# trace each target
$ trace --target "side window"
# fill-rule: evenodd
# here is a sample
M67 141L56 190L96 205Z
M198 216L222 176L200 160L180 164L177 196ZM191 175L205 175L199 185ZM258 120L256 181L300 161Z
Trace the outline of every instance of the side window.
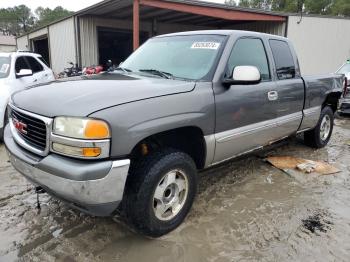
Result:
M288 44L287 42L279 40L270 40L269 42L273 55L276 67L277 75L280 80L286 79L290 79L295 78L296 74L296 69L293 57Z
M232 74L233 69L237 66L255 66L259 69L261 76L262 80L271 80L268 62L265 50L263 43L260 39L252 38L241 38L243 39L238 39L234 46L228 62L228 75Z
M28 63L29 64L31 69L33 72L33 74L38 72L43 71L43 66L33 57L27 56L26 59Z
M24 57L22 56L16 59L15 65L15 69L16 73L19 73L21 69L31 69L29 65L27 63Z

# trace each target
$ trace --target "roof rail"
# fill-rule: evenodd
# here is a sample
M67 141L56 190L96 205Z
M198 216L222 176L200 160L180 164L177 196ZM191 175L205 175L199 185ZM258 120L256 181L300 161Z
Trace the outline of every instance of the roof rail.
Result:
M24 52L23 53L25 52L26 53L35 53L35 52L28 50L16 50L16 52L20 53Z

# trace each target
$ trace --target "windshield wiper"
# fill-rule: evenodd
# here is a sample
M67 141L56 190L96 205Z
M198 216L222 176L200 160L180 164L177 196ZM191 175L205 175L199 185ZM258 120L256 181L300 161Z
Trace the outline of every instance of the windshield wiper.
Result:
M144 72L152 74L163 77L163 78L170 79L174 78L174 76L170 73L154 69L141 69L138 71L143 72Z
M118 67L114 70L119 70L125 72L125 73L132 72L132 70L129 70L131 69L120 67Z

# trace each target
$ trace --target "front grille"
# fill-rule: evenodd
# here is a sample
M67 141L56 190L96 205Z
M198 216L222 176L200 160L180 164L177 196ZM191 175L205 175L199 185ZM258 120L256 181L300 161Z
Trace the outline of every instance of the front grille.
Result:
M46 147L46 126L45 122L41 120L28 115L18 111L12 108L10 114L15 127L19 122L23 129L17 127L17 132L20 137L30 146L42 151L45 151Z

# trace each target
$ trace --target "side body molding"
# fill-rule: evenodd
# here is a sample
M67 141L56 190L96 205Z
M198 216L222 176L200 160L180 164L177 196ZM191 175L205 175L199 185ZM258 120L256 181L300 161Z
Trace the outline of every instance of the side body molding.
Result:
M260 122L226 131L207 136L205 138L207 149L206 168L220 163L235 157L245 154L277 141L285 138L297 132L295 127L300 125L303 116L302 112L298 112L289 115L266 121Z

